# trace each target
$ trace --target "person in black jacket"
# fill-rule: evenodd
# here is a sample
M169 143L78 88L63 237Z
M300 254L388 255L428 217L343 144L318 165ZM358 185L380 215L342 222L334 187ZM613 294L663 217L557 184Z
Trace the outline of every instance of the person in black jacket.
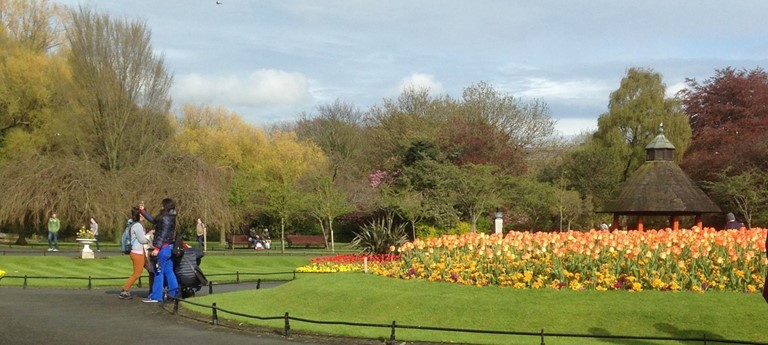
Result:
M155 232L152 244L152 249L150 256L157 259L157 264L155 267L155 277L152 288L151 294L143 301L149 303L162 302L164 298L163 293L163 287L166 283L168 287L168 297L177 298L179 291L179 286L174 271L172 256L172 251L176 235L175 229L176 225L176 206L174 200L167 198L162 201L162 208L158 215L152 218L140 204L140 210L142 215L146 220L155 225Z

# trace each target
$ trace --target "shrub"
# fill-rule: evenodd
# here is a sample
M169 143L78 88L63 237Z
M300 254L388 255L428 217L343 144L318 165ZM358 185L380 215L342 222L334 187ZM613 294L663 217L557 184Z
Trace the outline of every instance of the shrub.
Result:
M360 250L365 253L381 254L388 253L391 246L399 246L407 241L407 236L405 232L405 224L401 224L394 226L391 220L387 220L381 219L372 221L360 228L360 231L355 233L355 237L351 243L352 247Z

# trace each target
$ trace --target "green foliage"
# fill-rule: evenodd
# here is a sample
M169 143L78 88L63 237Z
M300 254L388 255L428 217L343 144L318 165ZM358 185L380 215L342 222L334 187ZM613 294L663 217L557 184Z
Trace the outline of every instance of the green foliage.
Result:
M420 224L416 226L416 237L420 239L439 237L440 233L437 227L430 225L424 224Z
M704 181L705 187L720 204L727 210L731 210L745 220L745 225L749 228L756 223L765 224L768 220L768 204L765 203L768 198L768 173L758 170L748 170L733 176L729 176L729 168L717 174L716 181Z
M372 221L360 228L360 231L355 233L355 238L351 241L351 246L365 253L370 253L379 254L388 253L390 246L399 246L407 241L407 236L405 232L405 224L394 225L392 221L384 218Z

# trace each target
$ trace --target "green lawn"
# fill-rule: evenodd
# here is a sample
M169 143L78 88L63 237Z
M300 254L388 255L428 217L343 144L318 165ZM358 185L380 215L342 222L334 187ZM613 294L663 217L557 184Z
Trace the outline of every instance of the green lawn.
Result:
M724 339L759 342L767 340L762 328L768 321L768 307L759 294L667 292L645 291L637 294L623 291L602 292L592 291L518 290L507 288L485 287L481 288L417 281L406 281L357 273L299 274L298 279L275 288L202 296L192 300L207 305L216 302L219 308L256 316L281 316L288 312L293 317L317 320L390 325L394 321L402 325L530 332L563 333L691 338ZM82 260L69 257L33 256L21 257L0 257L0 268L10 275L100 277L126 277L130 268L129 259L123 256L92 260ZM209 275L238 272L260 273L291 270L306 263L311 256L242 256L208 255L203 260L202 269ZM540 344L539 337L528 337L397 329L397 340L440 341L458 343L496 344ZM291 326L294 331L308 331L369 338L389 338L390 329L331 325L321 325L292 321ZM546 337L545 344L670 344L675 342L661 341L596 340L588 338L569 338ZM29 279L29 286L57 286L86 287L84 281ZM262 321L236 317L220 311L218 317L237 319L279 329L283 328L283 321ZM119 286L124 280L93 281L95 286ZM0 279L0 286L21 285L21 279ZM209 315L211 310L182 305Z

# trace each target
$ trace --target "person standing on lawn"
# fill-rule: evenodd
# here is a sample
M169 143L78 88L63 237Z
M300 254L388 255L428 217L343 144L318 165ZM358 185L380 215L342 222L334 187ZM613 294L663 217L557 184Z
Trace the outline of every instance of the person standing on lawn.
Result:
M90 220L90 229L94 237L95 242L97 250L97 252L100 252L100 245L98 240L99 232L99 227L97 223L93 217L91 217Z
M131 299L133 298L130 293L130 288L139 278L145 267L145 253L144 244L150 243L146 235L147 234L151 235L152 230L145 234L145 230L143 224L140 222L143 220L138 207L133 207L131 211L131 218L132 222L130 230L131 247L130 256L133 268L132 274L125 283L118 297L121 299Z
M60 221L57 217L56 213L52 211L51 216L48 220L48 240L49 246L48 251L59 251L58 240L58 233L60 229Z
M196 230L197 240L199 247L200 251L204 249L204 244L206 233L206 229L205 225L200 218L197 219Z
M168 290L167 292L169 297L174 298L178 297L179 289L178 282L174 273L174 266L172 258L172 251L176 235L175 229L176 225L176 206L174 200L167 198L162 200L162 209L155 218L148 214L144 208L140 206L140 213L146 220L155 225L155 232L152 244L153 248L151 253L151 257L156 257L158 263L155 269L155 277L152 288L151 294L142 302L153 303L164 301L163 288L167 281Z

